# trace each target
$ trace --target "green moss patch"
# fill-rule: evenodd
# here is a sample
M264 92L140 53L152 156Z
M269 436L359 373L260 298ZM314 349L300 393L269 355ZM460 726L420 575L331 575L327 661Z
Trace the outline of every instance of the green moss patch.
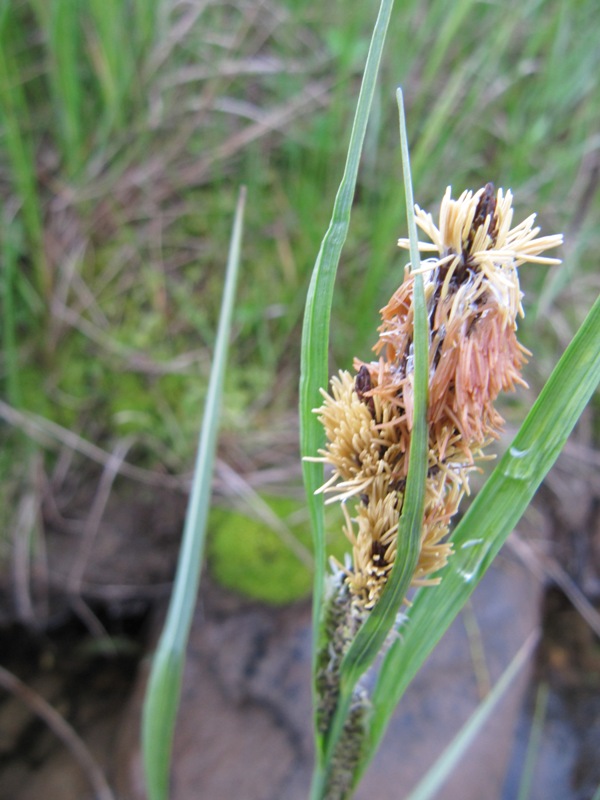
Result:
M211 513L209 529L208 555L211 572L222 585L253 598L278 605L287 603L308 595L311 588L312 576L310 571L278 534L264 522L240 512L216 508ZM300 508L296 502L288 499L270 498L268 504L299 542L310 550L310 535L307 523L295 525L286 520Z
M252 598L276 605L281 605L309 596L312 584L312 571L292 550L287 542L264 522L241 512L216 508L211 511L209 524L208 561L211 573L222 585ZM262 498L282 521L294 537L310 552L312 548L309 523L302 511L303 505L289 498ZM340 533L334 536L333 548L339 558L345 547L340 526L336 525Z

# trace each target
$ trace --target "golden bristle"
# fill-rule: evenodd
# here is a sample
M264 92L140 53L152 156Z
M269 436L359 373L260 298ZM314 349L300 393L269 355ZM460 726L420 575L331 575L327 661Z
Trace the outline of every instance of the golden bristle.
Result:
M546 264L559 262L540 253L563 242L561 236L538 237L534 214L513 228L512 194L488 185L477 192L465 192L455 201L447 188L436 226L431 215L416 207L416 222L432 243L418 243L422 251L437 254L421 264L430 327L428 408L429 438L429 463L420 553L412 585L430 585L440 580L433 575L445 566L452 550L447 540L449 526L463 495L469 491L468 476L483 457L482 449L497 436L503 421L494 406L498 394L525 384L520 372L530 353L516 340L517 317L523 313L517 267L527 261ZM332 474L319 491L329 495L328 502L342 501L346 520L345 531L352 548L352 566L340 566L354 603L364 612L375 606L396 558L398 521L402 509L413 418L413 304L414 274L407 266L402 283L382 310L379 337L374 349L378 360L353 362L356 373L342 372L331 380L331 395L323 391L324 403L317 409L328 443L315 459L331 466ZM400 239L399 246L408 248L408 240ZM352 503L352 516L346 505Z

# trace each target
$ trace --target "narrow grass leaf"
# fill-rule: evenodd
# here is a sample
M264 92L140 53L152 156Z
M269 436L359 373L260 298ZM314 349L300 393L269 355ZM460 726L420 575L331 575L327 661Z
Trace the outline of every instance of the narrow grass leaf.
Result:
M405 499L398 527L396 556L392 570L379 602L371 612L352 643L341 664L339 699L327 740L327 761L332 759L344 727L357 681L376 659L396 619L409 587L418 561L424 509L428 438L426 417L428 381L428 326L422 277L418 274L415 279L414 300L414 416ZM402 93L399 89L397 94L408 226L411 246L412 269L418 270L420 265L407 135Z
M539 637L538 631L530 634L502 675L498 682L461 729L433 766L405 800L431 800L441 788L446 780L482 729L489 718L531 656Z
M82 164L85 145L85 121L83 105L83 88L81 78L82 44L82 30L81 7L73 0L56 0L50 4L48 33L49 75L53 95L57 126L61 133L62 154L70 176L76 175Z
M452 536L455 552L446 568L440 587L419 591L409 612L409 619L403 631L402 641L396 641L386 654L373 697L373 721L369 746L363 769L373 756L395 708L413 677L461 609L527 507L540 483L552 466L600 380L600 298L595 304L557 365L513 442Z
M154 0L150 2L147 0L133 0L134 17L136 21L134 33L136 40L138 56L146 57L156 37L160 27L159 22L165 17L165 13L168 5L160 0Z
M14 15L14 8L5 3L0 8L0 114L12 180L21 203L23 221L31 249L31 257L34 267L36 288L42 301L48 299L50 290L49 274L46 265L43 242L42 209L37 189L36 166L34 155L34 148L29 135L29 115L20 72L21 65L13 54L11 45L17 25Z
M142 737L144 768L148 797L152 800L166 800L169 794L168 789L171 750L176 714L178 709L185 653L197 595L204 547L206 523L209 510L219 414L221 406L229 336L233 312L241 245L245 192L242 188L238 201L231 240L216 342L194 474L173 591L165 624L152 665L143 712Z
M328 354L331 309L336 273L342 250L348 232L357 176L385 40L394 0L382 0L370 43L353 123L343 176L336 196L329 226L322 241L312 274L307 296L302 333L300 381L299 393L300 443L302 456L314 456L323 445L323 430L312 410L320 404L320 388L327 386L329 377ZM314 495L323 482L323 465L302 460L303 476L313 533L315 568L313 595L313 679L316 672L316 659L322 643L321 621L326 565L326 554L323 495ZM324 740L315 725L316 761L311 790L311 798L321 798L326 780Z
M16 306L16 278L18 267L19 249L17 243L19 228L9 216L5 207L2 217L2 226L4 235L0 246L3 268L0 274L0 295L2 302L2 351L4 366L7 399L12 406L21 407L21 395L19 375L19 357L17 345Z
M127 112L125 100L131 106L136 87L135 75L136 49L131 43L129 21L132 9L118 0L90 0L88 8L93 22L94 35L90 37L89 48L99 95L102 99L103 121L100 139L103 143L105 138L117 131L122 131L127 122ZM154 7L156 2L148 2L149 7Z
M405 498L397 535L397 553L392 571L379 601L358 633L342 664L342 675L358 679L376 658L395 620L410 585L418 560L423 519L427 468L428 433L426 417L428 384L428 324L422 276L415 276L414 300L414 420L411 441ZM414 212L414 201L404 106L402 92L399 88L397 95L408 230L410 242L411 268L416 271L420 268L417 230Z
M420 92L421 96L426 97L430 94L433 83L437 77L449 47L456 43L457 33L464 24L466 19L472 12L473 0L461 0L444 9L443 24L436 41L436 46L432 48L425 54L428 58L422 73ZM418 109L419 117L422 111Z
M549 690L549 684L545 682L539 685L537 693L534 714L532 722L531 731L527 747L525 762L522 773L519 788L517 800L526 800L530 797L532 788L536 762L539 755L542 733L548 704Z
M314 456L323 444L323 430L312 410L320 403L320 389L328 384L328 351L331 308L337 267L348 230L360 159L384 43L394 0L382 0L369 49L352 129L344 172L336 197L330 223L322 242L313 271L307 295L302 335L300 383L300 434L301 452L303 456ZM314 538L315 572L313 603L313 656L316 657L320 635L320 625L326 562L323 497L314 493L323 482L323 468L321 464L303 461L303 473ZM317 739L318 759L321 754Z

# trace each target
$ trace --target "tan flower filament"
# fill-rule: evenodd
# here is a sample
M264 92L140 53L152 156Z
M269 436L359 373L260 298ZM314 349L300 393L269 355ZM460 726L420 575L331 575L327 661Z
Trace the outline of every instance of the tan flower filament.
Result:
M446 565L452 546L447 540L450 522L468 488L468 478L485 445L498 434L503 421L493 405L499 393L525 384L520 374L528 352L516 339L517 317L523 314L517 267L526 262L554 264L560 260L541 256L542 251L561 245L562 235L539 237L534 214L512 229L512 194L487 184L482 190L465 192L455 201L448 187L441 205L438 227L427 213L416 207L416 223L432 242L419 244L420 251L436 253L421 264L429 322L429 462L420 554L412 585L425 585L440 582L433 574ZM354 604L363 610L371 609L379 597L395 560L398 522L404 499L413 416L413 298L414 274L407 265L403 282L382 311L378 342L373 348L378 358L370 362L354 361L355 374L343 370L331 382L331 395L323 391L324 403L317 411L328 441L317 459L333 467L331 477L319 490L329 496L327 502L343 502L346 534L352 546L352 564L341 566ZM408 248L408 239L399 239L399 247Z

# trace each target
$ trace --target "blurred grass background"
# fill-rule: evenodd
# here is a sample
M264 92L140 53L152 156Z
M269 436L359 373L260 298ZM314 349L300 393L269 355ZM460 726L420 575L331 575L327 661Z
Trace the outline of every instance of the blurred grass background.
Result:
M309 542L303 532L296 415L301 316L309 277L340 178L368 40L378 4L292 0L186 0L0 0L0 11L1 381L0 513L3 530L16 531L24 497L41 496L44 485L75 488L91 478L87 460L74 454L69 432L107 453L126 447L127 461L162 477L185 476L191 467L216 328L230 224L240 183L249 186L238 302L222 418L220 496L237 495L237 509L269 526L297 565ZM395 246L405 227L395 101L396 86L404 86L417 203L435 212L447 183L456 193L491 182L514 191L517 221L536 209L543 233L565 232L562 268L526 267L521 271L528 315L521 325L521 339L536 355L525 374L533 389L503 409L507 417L523 418L519 402L528 406L598 292L600 121L598 14L596 0L511 0L500 2L406 0L395 7L334 305L331 352L332 370L366 356L374 340L379 310L400 281L405 257ZM213 522L224 534L211 550L217 574L225 561L224 583L237 584L227 567L232 531L241 528L250 543L257 530L219 515ZM275 590L275 601L290 597Z

